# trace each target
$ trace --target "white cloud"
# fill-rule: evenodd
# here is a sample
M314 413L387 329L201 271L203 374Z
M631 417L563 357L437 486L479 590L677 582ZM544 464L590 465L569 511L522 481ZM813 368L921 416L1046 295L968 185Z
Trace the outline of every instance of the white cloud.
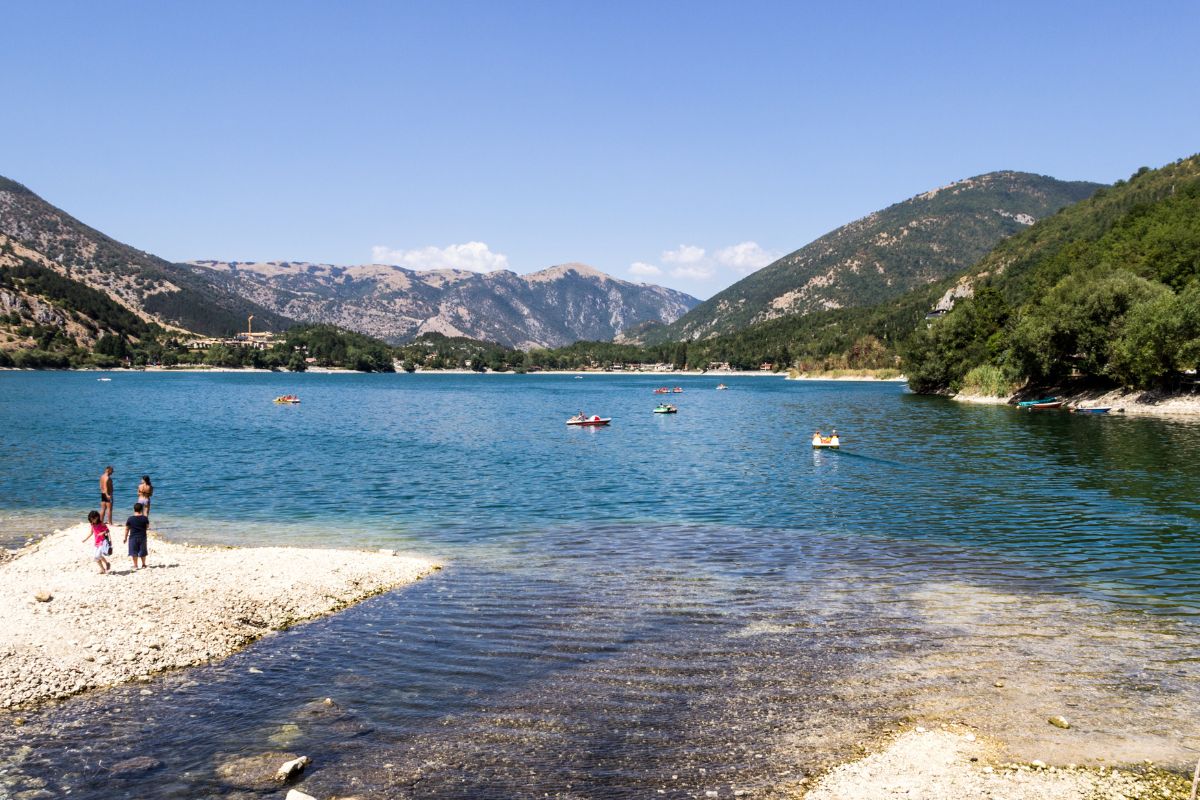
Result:
M778 252L767 250L754 241L748 240L709 251L697 245L681 244L673 249L664 250L661 254L661 262L674 266L669 268L669 275L677 279L700 282L719 281L728 283L728 273L732 271L744 275L755 271L773 262L782 255ZM629 269L632 275L663 275L663 269L647 262L634 262Z
M706 280L712 278L714 273L710 267L706 266L682 266L672 269L670 274L674 277L696 280Z
M743 274L755 271L773 262L780 256L776 252L765 250L754 241L747 241L717 250L714 256L717 263L723 266L730 267Z
M691 245L681 244L675 250L667 250L662 253L662 260L668 263L682 264L684 265L697 263L703 260L706 252L704 248Z
M372 248L372 258L375 263L396 265L412 269L455 269L479 272L489 272L509 268L507 256L499 253L492 252L486 243L474 241L461 244L452 244L442 248L430 246L408 250L391 249L385 246L376 246Z

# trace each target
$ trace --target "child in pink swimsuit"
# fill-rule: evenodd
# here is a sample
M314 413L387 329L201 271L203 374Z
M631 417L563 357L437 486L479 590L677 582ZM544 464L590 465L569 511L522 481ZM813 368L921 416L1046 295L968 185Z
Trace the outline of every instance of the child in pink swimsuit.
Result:
M94 547L93 559L99 564L101 574L107 574L111 566L106 557L112 553L109 532L109 528L101 521L101 517L98 511L92 510L87 517L90 524L90 531L83 541L91 540Z

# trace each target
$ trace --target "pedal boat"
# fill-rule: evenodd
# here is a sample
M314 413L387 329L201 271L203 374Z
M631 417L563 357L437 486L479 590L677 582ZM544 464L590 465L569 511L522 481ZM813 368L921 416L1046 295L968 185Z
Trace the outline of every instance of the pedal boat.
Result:
M596 415L589 416L577 416L569 418L566 423L567 425L580 426L603 426L607 425L611 422L611 418L602 418Z

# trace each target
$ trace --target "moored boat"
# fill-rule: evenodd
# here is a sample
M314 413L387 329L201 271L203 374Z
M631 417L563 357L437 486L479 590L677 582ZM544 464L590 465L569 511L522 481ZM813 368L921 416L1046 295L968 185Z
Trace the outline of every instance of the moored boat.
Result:
M678 411L677 407L671 404L661 403L654 409L654 413L659 414L668 414L677 413Z
M1059 408L1063 405L1063 401L1055 399L1052 400L1034 403L1027 406L1025 406L1031 410L1048 409L1054 409Z
M1070 410L1075 413L1100 414L1104 414L1111 411L1113 407L1075 407Z
M1047 404L1058 402L1061 406L1061 400L1057 397L1049 397L1041 399L1021 401L1017 403L1017 406L1021 408L1040 407L1051 407Z
M670 393L670 389L667 387L654 388L653 393L656 394L663 394Z

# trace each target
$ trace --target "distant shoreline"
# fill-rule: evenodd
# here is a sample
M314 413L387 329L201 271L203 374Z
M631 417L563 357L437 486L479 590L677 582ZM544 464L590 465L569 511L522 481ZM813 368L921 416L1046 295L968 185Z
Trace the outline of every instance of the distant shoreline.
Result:
M339 368L317 367L298 372L282 369L245 368L186 366L187 367L103 368L92 367L52 369L9 367L0 367L0 371L7 372L156 373L246 373L269 374L352 374L359 375L374 374L463 375L530 375L632 376L727 377L762 377L785 378L787 373L755 370L747 371L656 371L634 370L541 370L522 372L489 370L481 372L468 369L418 369L411 373L397 369L395 373L369 372ZM817 380L857 380L853 378L813 378Z

